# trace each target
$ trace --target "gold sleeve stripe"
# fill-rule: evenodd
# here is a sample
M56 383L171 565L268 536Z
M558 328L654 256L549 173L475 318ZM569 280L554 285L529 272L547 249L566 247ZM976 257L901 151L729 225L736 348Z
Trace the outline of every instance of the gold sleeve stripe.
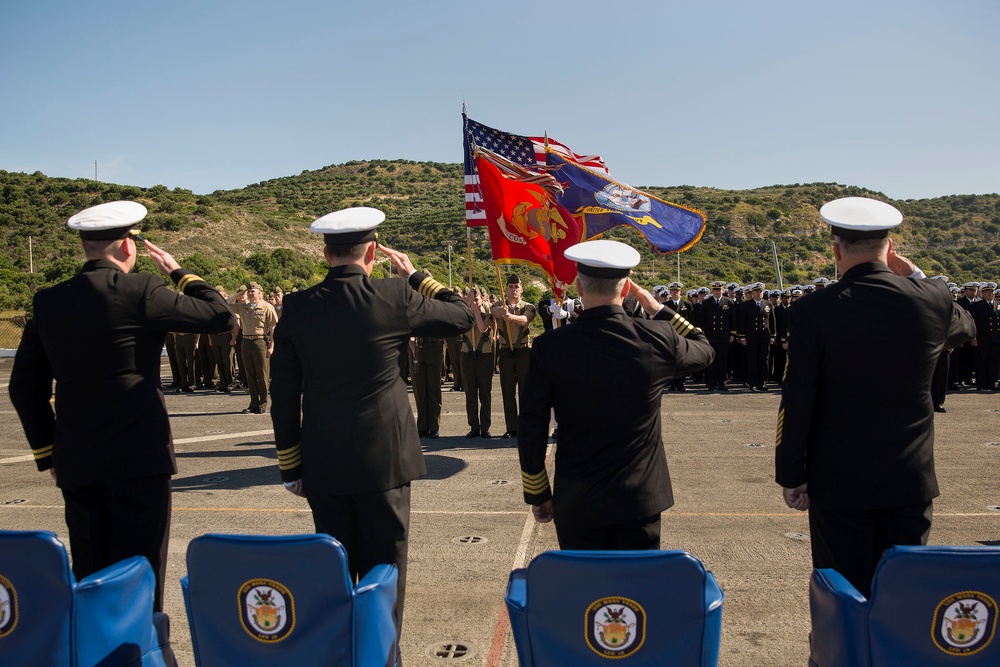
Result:
M292 458L297 458L301 456L301 446L300 444L284 450L278 450L277 454L279 462L287 461Z
M695 328L692 324L678 314L675 314L673 318L670 321L677 333L683 337L687 337Z
M544 470L534 475L531 475L522 471L522 483L525 492L531 494L539 494L549 489L549 484L546 471Z
M39 460L46 457L51 456L52 452L52 445L32 450L33 455L35 460Z
M428 276L419 284L417 291L422 295L428 298L435 298L440 291L445 288L444 285Z
M778 415L776 435L776 446L780 446L782 442L783 432L784 408L782 407L779 411Z
M194 281L200 281L204 280L201 277L194 274L184 274L178 282L178 289L183 292L186 289L187 285Z
M301 456L297 456L293 458L285 461L279 460L279 470L285 471L293 469L301 464Z

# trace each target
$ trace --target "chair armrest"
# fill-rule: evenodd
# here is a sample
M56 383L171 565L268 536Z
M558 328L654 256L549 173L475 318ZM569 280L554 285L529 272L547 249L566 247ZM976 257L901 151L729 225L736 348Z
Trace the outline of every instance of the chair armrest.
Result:
M532 655L530 645L530 635L526 611L527 599L526 581L528 569L515 569L510 574L505 599L511 627L519 660L520 667L532 667Z
M869 663L867 625L868 601L840 574L832 569L818 569L813 571L810 583L810 606L812 629L810 640L812 662L821 667L863 667Z
M723 604L725 596L711 571L705 571L704 600L706 617L702 648L702 665L715 667L718 663L720 650Z
M81 580L75 587L76 601L73 633L79 664L98 664L109 658L115 664L128 664L129 660L138 660L150 648L155 635L152 623L153 616L154 576L148 561L143 556L135 556L116 563Z
M395 565L381 564L372 568L359 583L354 591L354 638L356 650L356 664L360 667L384 667L395 650L397 637L394 619L394 609L396 600L398 572Z

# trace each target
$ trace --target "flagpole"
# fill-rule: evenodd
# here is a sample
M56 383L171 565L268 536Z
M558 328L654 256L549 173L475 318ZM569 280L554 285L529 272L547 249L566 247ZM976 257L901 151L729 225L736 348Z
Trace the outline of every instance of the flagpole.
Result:
M495 263L496 272L500 293L503 300L504 310L507 311L507 302L505 288L502 281L499 265ZM513 355L513 341L509 323L509 320L505 319L504 321L507 334L508 345Z
M468 282L470 293L474 294L472 263L472 255L471 228L467 226L467 256L468 278ZM478 324L480 317L480 313L476 313L476 317L472 329L472 347L473 351L478 351Z

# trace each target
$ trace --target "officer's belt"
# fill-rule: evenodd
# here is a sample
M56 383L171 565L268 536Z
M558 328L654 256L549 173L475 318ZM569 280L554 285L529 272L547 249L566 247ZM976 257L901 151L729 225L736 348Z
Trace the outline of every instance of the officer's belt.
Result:
M268 337L264 335L243 335L243 340L255 341L256 340L265 339Z
M513 349L517 349L527 348L531 347L529 343L518 343L513 346ZM512 349L510 346L501 343L499 346L500 349Z

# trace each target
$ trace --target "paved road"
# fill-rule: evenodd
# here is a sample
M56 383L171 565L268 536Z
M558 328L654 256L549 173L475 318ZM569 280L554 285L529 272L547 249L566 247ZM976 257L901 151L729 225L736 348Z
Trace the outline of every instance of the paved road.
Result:
M756 394L734 391L726 395L692 391L663 397L664 440L674 483L676 506L663 517L663 547L687 549L714 571L725 593L721 666L802 666L807 660L809 550L806 515L786 509L772 480L772 450L779 393ZM535 524L522 501L516 449L512 440L465 440L464 396L446 391L441 439L424 442L429 475L413 485L413 516L403 654L408 667L453 665L512 666L517 664L502 599L509 571L557 544L552 526ZM185 573L184 555L189 540L206 532L289 534L313 531L306 502L287 493L279 483L269 415L241 415L247 396L199 392L192 395L168 394L179 470L174 480L174 506L165 606L173 621L173 643L182 666L194 667L178 579ZM1000 490L1000 395L950 394L947 414L937 416L937 459L942 495L936 502L933 544L973 544L1000 540ZM12 361L0 358L0 528L52 529L65 539L61 497L46 473L37 473L5 389ZM503 424L498 380L494 385L493 424ZM445 657L431 657L436 647Z

